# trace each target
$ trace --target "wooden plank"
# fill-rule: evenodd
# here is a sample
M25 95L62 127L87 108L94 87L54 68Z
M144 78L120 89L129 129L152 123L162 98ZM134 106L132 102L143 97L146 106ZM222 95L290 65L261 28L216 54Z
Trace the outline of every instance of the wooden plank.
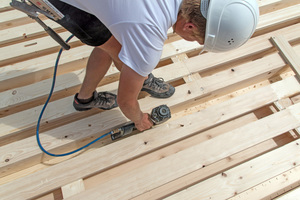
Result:
M267 32L268 32L273 29L278 29L278 27L285 27L292 24L297 23L299 23L300 17L300 4L296 4L296 5L282 9L266 14L262 15L260 15L258 24L255 32L254 35L261 34Z
M14 110L18 110L21 106L24 110L44 103L45 96L48 96L52 80L53 79L49 79L37 83L33 85L23 86L25 87L16 88L0 93L0 97L3 97L3 101L0 104L0 115L4 116L10 114ZM56 85L54 93L58 99L66 96L66 92L65 89L68 88L69 92L72 88L74 90L71 96L78 90L81 84L84 77L84 68L76 71L58 76L57 77ZM170 65L163 68L159 68L152 73L159 76L162 75L166 81L173 81L181 78L189 73L185 67L186 66L180 65L183 63L175 63ZM113 83L115 84L114 88L103 86L105 88L99 88L107 90L108 87L111 92L117 89L117 83ZM167 73L163 72L170 69L178 69L172 73ZM118 74L117 70L112 70L113 74ZM37 88L33 93L32 88ZM49 86L48 89L45 85Z
M284 111L283 111L248 124L242 127L229 132L224 133L214 138L209 138L208 140L196 145L183 150L179 149L176 153L145 166L111 180L79 194L69 199L80 199L84 198L91 199L95 199L100 193L102 199L110 199L114 198L119 199L129 199L135 196L157 187L160 185L165 184L186 174L202 168L202 166L210 164L261 142L272 138L275 136L300 125L300 104L289 107ZM185 127L182 131L188 131L189 127ZM299 152L292 156L300 155L300 152ZM295 160L300 162L300 157ZM168 135L173 133L167 132ZM300 149L299 148L294 148L294 150ZM108 191L115 191L112 193ZM183 199L183 195L182 198L177 199Z
M0 32L0 47L9 44L26 41L32 39L32 38L41 37L47 35L45 31L42 26L41 26L37 23L29 23L31 24L20 25L16 27L6 29ZM63 31L65 29L55 22L51 20L44 20L43 22L48 26L52 28L54 31L59 32Z
M180 149L185 149L191 146L193 146L207 140L209 138L215 138L223 133L235 129L258 119L252 114L247 114L249 115L244 116L203 132L194 136L188 138L144 156L117 167L111 169L92 177L85 179L86 188L87 190L100 184L129 172L156 161L175 153ZM169 183L159 188L159 191L152 191L145 195L141 195L138 199L162 199L164 195L176 191L180 188L184 187L185 185L193 183L194 181L198 182L201 177L209 176L216 171L220 170L229 166L234 165L242 159L246 159L247 156L252 156L267 149L272 148L276 145L273 141L269 141L259 146L254 150L256 151L251 150L246 153L244 151L243 157L238 155L234 156L229 159L227 158L223 160L219 163L218 167L213 167L210 165L205 165L205 169L201 170L201 172L188 174L184 178L176 179L173 183Z
M129 172L146 165L159 160L163 157L166 157L175 153L179 149L185 149L198 144L205 141L209 138L213 138L218 136L225 132L227 132L257 120L256 116L252 113L245 115L205 131L201 132L201 134L197 134L169 145L163 148L161 148L155 151L133 160L125 163L88 178L84 180L87 189L94 187L99 184L107 181ZM276 145L273 141L272 146ZM156 197L152 199L157 199Z
M3 0L1 1L0 2L0 12L3 12L7 10L12 9L9 4L11 1L9 0Z
M15 46L14 45L7 47L3 47L3 58L1 57L0 56L1 60L0 65L3 65L22 60L23 60L29 57L24 55L24 54L33 56L37 54L34 52L38 50L42 52L49 51L50 51L51 48L48 48L47 45L43 44L44 41L37 40L32 43L24 44L22 43ZM296 5L286 9L282 9L280 13L276 13L274 18L271 17L272 20L270 21L267 20L270 16L263 18L260 19L258 27L260 31L263 30L268 29L274 25L275 25L292 20L293 21L298 19L300 15L299 14L299 9L298 5ZM24 50L24 46L29 46L27 45L35 46L35 48L25 48ZM13 52L14 52L14 54L7 55L6 51ZM63 38L67 38L68 37L63 34L61 34ZM13 49L18 49L18 51L13 51ZM274 21L278 20L278 22L277 23ZM25 52L22 55L21 52ZM52 48L55 48L54 45ZM199 46L198 44L198 48L200 48ZM58 46L56 46L57 50ZM43 48L47 47L47 49ZM176 53L180 53L180 50L179 52Z
M238 193L256 185L266 180L270 177L280 174L299 166L300 160L300 145L296 145L299 144L300 140L297 140L282 147L278 149L272 151L259 157L224 172L207 180L195 185L172 196L166 199L170 200L173 199L181 199L185 198L190 199L226 199L237 194Z
M17 63L0 68L0 91L12 90L12 89L21 87L51 78L53 77L53 73L54 69L55 61L57 57L57 52L50 54L36 58ZM88 59L88 57L93 49L94 48L89 46L85 45L76 48L72 48L68 51L64 51L60 59L59 65L57 73L58 76L62 74L74 71L81 69L85 67ZM113 67L111 67L109 72L108 72L107 76L111 76Z
M224 171L256 156L267 151L272 149L276 147L276 145L273 140L268 140L250 148L228 157L220 160L212 164L203 166L203 168L197 170L163 185L160 186L152 190L146 192L140 195L131 199L133 200L156 199L162 199L184 189L190 186L198 183L216 174L218 174Z
M57 42L53 40L50 36L46 36L46 37L36 39L20 43L7 46L1 48L0 61L0 66L2 66L10 64L15 62L19 62L25 60L30 59L33 57L38 57L47 54L57 52L60 48L60 47ZM69 44L72 46L77 46L81 44L82 44L78 39L74 37ZM65 40L71 35L69 32L65 32L60 34L61 37Z
M172 98L164 100L158 99L152 100L146 99L141 104L143 108L147 108L144 110L149 110L153 107L155 103L159 105L164 102L170 106L172 106L183 103L210 93L217 90L224 91L226 87L232 85L237 84L241 81L249 79L253 80L256 73L261 74L262 73L269 72L270 69L265 69L264 65L265 61L262 59L253 62L259 62L255 64L250 63L245 65L249 66L247 71L242 65L240 71L238 67L236 74L225 72L220 73L210 77L196 81L186 85L179 86L175 94ZM108 112L100 113L101 117L97 115L88 118L84 120L84 124L93 124L94 121L98 121L99 117L104 121L117 120L121 125L122 121L126 122L122 116L117 116L121 113L119 111L113 115L114 114L108 114ZM43 137L46 137L46 138L42 140L50 142L49 144L56 144L52 147L54 148L58 147L58 145L53 137L47 137L46 135L57 135L56 137L60 138L62 133L69 138L74 138L73 134L69 134L67 130L74 126L73 124L67 124L62 130L58 130L54 129ZM78 132L76 135L77 140L81 140L83 137L87 137L102 131L106 131L115 127L117 123L113 123L113 126L107 124L103 129L102 122L99 128L95 128L98 126L93 125L93 130L95 131L90 131L88 135L84 135ZM15 147L7 146L4 152L9 152L13 149L17 149L24 146L19 144L15 144ZM19 141L22 143L26 146L26 145L30 144L29 140L34 142L36 138L32 138L28 140ZM29 149L37 148L37 150L33 150L34 155L41 155L39 151L37 146L35 147L30 147ZM11 124L8 120L5 124L7 124L6 128L10 134ZM271 59L272 62L281 61L281 59L277 56ZM65 145L71 141L66 139L65 142L59 143L61 145ZM3 163L4 165L19 161L15 159L8 163ZM269 61L268 61L266 66L274 68L274 66L270 66ZM199 85L205 89L199 91ZM191 94L186 93L190 89ZM26 158L26 156L20 156L20 158ZM78 131L82 129L85 127L80 127ZM2 135L2 137L6 137L8 135ZM278 68L281 68L280 63ZM25 167L25 164L21 165ZM15 170L19 170L16 167ZM178 76L178 71L176 73ZM59 133L60 136L56 134ZM24 151L19 151L20 153ZM107 117L104 116L111 116ZM91 123L87 122L90 121Z
M224 87L227 87L227 85L237 84L239 81L243 81L252 77L256 66L258 73L266 73L261 71L263 68L261 64L249 64L249 71L245 70L236 70L242 72L241 74L235 74L224 72L220 74L216 74L215 76L205 78L186 85L180 86L178 88L180 92L175 93L174 97L166 100L152 100L146 99L141 104L143 108L147 108L144 110L150 110L156 102L157 105L160 105L161 103L165 103L171 106L173 106L192 99L198 98L204 94L210 93L216 90L220 90L224 91ZM99 117L105 121L109 121L113 119L118 121L119 123L126 122L122 116L118 116L119 112L113 114L104 113L101 117L97 115L87 118L80 123L87 124L95 124L93 122L100 125L97 129L97 125L93 125L93 130L95 131L90 131L88 135L81 135L80 130L85 127L78 128L78 132L76 137L78 141L81 137L86 137L100 132L109 130L115 127L116 125L114 122L112 127L108 124L104 126L98 122ZM57 130L55 129L49 132L50 135L60 133L56 137L61 137L62 133L69 138L74 138L73 134L69 134L68 129L73 129L74 124L68 124L61 130ZM56 144L52 147L54 148L58 147L53 137L48 137L44 136L46 141L50 144ZM6 146L7 150L3 152L9 152L13 149L17 149L23 146L19 144L14 147ZM70 140L66 140L58 144L62 145L66 145ZM34 155L41 154L36 146L37 150L33 150ZM20 142L22 142L26 146L31 142L24 140ZM13 158L13 161L3 164L10 164L14 162L20 162ZM199 85L205 89L199 91ZM187 94L187 90L191 90L191 94ZM271 60L276 62L276 58L272 58ZM292 89L291 90L298 87L288 87ZM19 158L26 158L26 156L22 156ZM29 140L34 141L35 137ZM265 61L261 60L255 61L256 62ZM264 69L268 72L270 69ZM232 76L230 79L227 75ZM110 116L106 120L106 116ZM205 86L208 82L208 86ZM34 147L30 147L31 150ZM25 164L21 165L25 167ZM16 167L15 170L19 170ZM19 151L20 153L24 151ZM6 123L9 125L9 122ZM39 159L35 160L38 161ZM236 79L236 81L233 80Z
M41 110L43 106L37 106L37 107L13 114L2 118L2 124L0 125L2 129L0 136L2 140L7 136L19 130L24 129L36 125L37 112ZM54 102L50 102L46 111L43 117L42 124L47 121L48 122L55 119L59 117L70 117L73 115L78 115L76 111L73 108L71 103L73 100L73 95ZM184 66L181 66L179 62L178 64L172 64L172 65L157 69L153 72L156 76L161 77L159 76L164 76L165 81L172 81L173 78L178 79L177 75L178 76L184 76L189 73ZM116 82L110 84L99 87L97 91L110 91L114 92L117 88L118 83ZM67 84L74 82L71 77L67 79L68 76L63 76L61 80L62 80ZM196 94L200 95L204 93L195 92L193 95L189 95L190 98L195 97ZM165 70L172 70L174 73L169 73L165 75ZM25 119L21 122L14 119L19 118ZM62 91L67 87L66 85L61 87ZM44 84L50 85L49 81L44 83ZM47 91L45 89L44 94L46 95ZM42 92L36 94L40 96ZM81 74L81 78L83 78L83 74ZM26 87L30 90L31 87ZM32 101L30 98L27 100ZM185 86L189 88L191 86ZM151 104L148 108L150 109ZM155 102L159 102L155 100Z
M295 25L261 36L252 39L237 51L232 51L227 54L220 54L216 55L211 53L198 56L194 58L189 58L192 60L187 62L187 66L194 74L194 72L207 70L234 60L240 60L252 54L262 53L263 51L270 50L272 46L267 39L268 38L275 34L284 34L287 39L292 42L297 38L299 38L300 32L300 24ZM57 56L57 52L53 54L44 56L30 60L10 65L0 68L0 91L3 91L23 86L37 82L51 77L53 73L53 68L54 62ZM64 73L84 67L92 49L93 48L85 45L84 46L73 48L70 50L64 52L60 60L60 66L58 71L58 75ZM202 62L193 62L193 60L200 59L201 57ZM13 74L12 69L14 69Z
M261 0L263 1L258 1L259 9L259 11L261 15L266 13L273 12L273 11L288 7L293 5L300 4L300 0Z
M48 77L49 78L50 74L44 74L43 70L47 72L51 70L51 75L53 70L53 65L57 56L57 53L56 53L31 60L25 61L4 67L5 68L0 68L1 73L0 78L0 82L5 83L6 84L1 84L0 89L2 90L6 90L32 83L39 81L36 77L42 77L39 79L43 80ZM93 48L85 45L84 46L70 49L71 50L64 52L61 58L59 72L65 70L66 67L73 69L79 68L83 68L84 64L88 58ZM195 44L185 45L184 39L170 44L165 45L163 52L162 60L168 59L176 54L176 49L182 52L187 52L191 51L195 48ZM12 67L18 71L15 73L11 73ZM51 37L49 41L51 43ZM30 80L30 76L32 77ZM12 86L5 86L10 85Z
M224 53L210 53L197 56L190 58L186 61L186 64L191 73L200 72L208 70L220 66L237 61L242 62L245 58L249 57L253 59L261 58L264 53L271 50L273 46L268 39L274 34L283 34L291 42L296 40L297 42L300 38L300 23L272 32L250 39L246 44L239 48L235 50ZM197 60L201 58L201 63Z
M143 109L145 109L149 110L157 104L160 104L162 102L166 102L167 104L173 106L171 107L172 111L174 106L174 110L178 109L180 107L180 109L185 108L182 106L181 108L179 105L180 104L188 103L195 100L196 101L195 105L196 104L203 101L205 100L199 100L199 98L201 98L205 95L213 94L214 95L218 95L223 93L227 93L237 86L238 87L242 87L245 85L261 80L263 80L268 77L269 70L271 70L271 73L275 72L281 64L281 62L277 62L279 63L277 67L277 64L274 68L272 67L268 67L260 71L258 71L258 67L254 67L255 73L252 73L251 75L247 76L246 73L250 72L251 73L250 66L251 65L243 65L243 67L239 68L235 68L235 69L237 73L228 74L229 71L225 70L219 73L215 73L212 75L207 76L207 74L206 75L207 77L203 80L202 79L197 81L195 80L191 80L192 81L188 84L184 84L175 88L178 89L182 92L179 93L181 94L180 99L173 100L172 99L170 104L168 104L170 100L171 99L166 100L162 100L161 102L154 100L156 101L152 101L152 99L148 97L145 97L147 98L140 101L142 105ZM41 188L41 190L35 190L38 192L35 194L31 195L31 197L35 195L39 195L43 193L48 192L52 189L55 188L57 188L57 185L60 185L58 188L62 186L64 186L60 184L62 183L67 184L71 182L79 179L83 177L89 176L95 173L100 171L105 170L108 168L115 165L116 164L122 163L126 161L131 160L135 158L135 156L143 155L148 152L151 151L152 151L156 148L161 148L159 147L166 145L170 145L171 147L170 142L171 143L177 142L177 140L181 140L182 139L179 135L179 132L177 137L177 134L176 137L174 139L170 140L170 139L168 140L166 139L159 144L156 142L156 138L154 138L154 136L156 136L158 137L162 135L158 134L157 134L152 137L152 136L147 135L147 137L145 136L146 137L131 136L137 138L139 140L138 143L134 143L133 140L130 140L131 137L124 139L124 142L119 141L121 142L118 144L122 143L122 145L120 145L126 149L129 146L126 146L125 142L129 141L129 145L133 145L132 146L132 147L130 146L131 150L135 151L136 149L133 147L139 148L143 148L141 149L145 151L141 151L139 150L136 154L134 151L134 154L129 154L128 158L127 156L126 158L125 155L121 154L122 157L117 161L116 162L108 159L108 160L104 160L104 162L106 161L106 163L99 165L101 167L97 168L95 167L91 169L87 169L81 168L81 165L75 165L80 167L79 168L78 170L81 170L85 172L83 173L79 173L82 171L77 171L77 174L73 171L69 177L69 174L63 174L67 177L59 177L53 181L57 183L52 185L51 184L53 183L51 179L49 184L48 179L50 178L45 176L45 179L41 179L46 181L43 182L42 180L43 186L41 186L45 188ZM108 121L106 121L110 124L106 127L103 126L104 123L97 124L94 128L94 124L99 123L99 117L101 117L105 114L103 112L103 115L97 114L95 117L95 118L89 118L88 116L88 119L93 119L92 123L93 129L91 134L96 135L97 133L98 135L100 131L105 129L110 129L110 127L109 126L118 125L119 125L128 120L126 119L125 119L120 116L120 112L116 112L119 110L115 110L112 112L105 113L109 115L112 113L114 114L111 116L110 116L111 118L108 117L107 119L111 119ZM72 101L72 97L68 97L68 99L70 101L66 101L67 99L67 97L64 102L59 100L60 101L53 102L53 107L51 107L56 109L62 105L60 105L56 107L54 106L59 104L56 103L61 102L71 106L68 107L68 106L62 110L58 111L60 112L53 111L51 109L51 117L49 114L49 119L52 120L58 120L56 119L66 120L65 124L68 123L67 120L67 118L71 117L72 115L76 114L72 109L70 102ZM12 118L9 119L11 120L5 121L5 125L9 125L6 127L11 126L8 128L13 128L11 133L8 134L7 137L13 137L13 135L19 133L19 131L17 127L15 126L14 125L15 122L14 122L17 117L20 116L22 116L26 118L27 120L26 116L25 111L23 112L22 111L22 115L15 114L11 115L11 117L13 116L16 118L14 119ZM81 136L80 137L84 139L80 139L74 138L75 141L73 141L70 143L65 144L64 143L61 147L59 143L58 145L60 149L62 147L62 151L64 149L64 145L69 146L65 148L67 149L70 148L76 148L71 145L76 143L80 144L84 141L83 140L89 139L85 137L90 137L89 132L87 135ZM211 122L212 123L208 123L208 128L210 128L210 126L215 126L215 124L223 123L224 121L232 119L227 116L224 118L220 115L221 113L218 113L221 120L219 121L215 120L218 118L213 118ZM62 130L63 132L61 133L65 134L66 132L66 136L69 136L70 133L72 135L74 132L71 133L67 132L71 130L71 128L78 127L80 126L73 123L69 125L73 125L74 127L69 126L67 127L63 126L61 130L60 128L53 130L53 132ZM26 105L24 106L25 108L23 109L31 108L27 110L26 111L28 113L29 113L33 111L37 112L39 111L35 109L38 107L30 108L35 104L31 105L30 106L30 102L35 102L35 99L32 100L24 101L26 103L20 103L19 105ZM88 120L79 120L78 123L83 123L79 125L82 126L87 126L77 130L76 131L85 133L90 131L90 128L86 128L89 124ZM21 132L25 129L22 129L27 126L25 125L30 125L26 127L33 127L34 125L34 118L32 114L31 113L32 118L31 116L30 122L28 121L19 126L21 130L20 132ZM235 64L239 62L243 62L248 59L249 61L252 56L253 59L257 59L258 57L257 58L258 50L257 52L256 50L255 55L249 53L247 56L245 53L245 57L241 57L243 58L247 57L246 58L245 60L239 60L237 59ZM170 52L174 55L176 55L181 51L176 51L176 48L179 47L181 48L179 43L173 43L177 45L174 46L173 44L169 46L172 48L168 51ZM185 72L188 76L190 72L189 71L187 67L186 69L186 62L182 61L179 61L181 62L173 65L172 66L178 66L179 68L184 67ZM182 77L182 75L175 76L173 75L174 74L170 75L167 73L166 72L167 80L175 80ZM212 83L216 85L210 86L211 80L220 78L220 80L225 82L225 84L222 88L221 85L221 83L213 82ZM48 174L52 173L54 174L50 174L53 176L55 175L55 176L57 175L53 173L52 169L52 166L45 170L44 172ZM31 178L33 185L37 185L38 183L38 181L33 175L28 177ZM176 73L176 70L171 70L171 68L167 68L171 66L171 64L170 66L166 66L162 67L161 71L162 73L165 67L166 67L167 70L165 71L171 72L175 71ZM115 149L119 146L116 145L112 146L108 145L107 148L102 149L102 150L111 151L111 148L114 147ZM286 93L280 93L279 95L278 90L276 96L276 100L277 99L282 95L282 96L286 96ZM61 169L65 170L69 170L68 166L60 165L60 171ZM97 157L91 154L85 154L85 152L84 151L83 155L91 156L95 159L99 159L99 157ZM30 180L28 179L20 179L19 181L25 180L25 184L26 183L31 186L31 182L30 181L26 182L26 180ZM76 164L80 163L78 159L77 162L67 162L67 164ZM195 49L191 48L192 53L193 52L197 52L198 51L198 47ZM255 106L251 105L250 104L251 108L247 107L246 109L242 110L243 113L247 108L249 110ZM294 22L297 18L291 18L291 21L287 22L290 24L292 20ZM200 69L196 67L196 63L194 63L196 72ZM203 91L198 91L200 86L201 87L205 90ZM59 170L58 168L54 168L53 170L57 170L56 172L58 175ZM16 166L16 169L21 169L23 168L18 166L18 165L14 165ZM199 55L198 61L199 63L200 58L204 58L206 57L204 56L200 57ZM228 78L232 78L233 79L227 80L225 79L224 75ZM45 174L41 175L40 173L38 173L34 175L40 175L42 178L44 175ZM26 167L27 162L32 162L27 160L24 163ZM244 75L239 78L241 79L234 77L237 76L241 76L239 75ZM183 76L183 77L185 80L190 80L188 79L186 77L186 76ZM231 111L229 110L223 110L223 112L229 112ZM156 185L159 185L160 183L154 181ZM104 158L104 155L102 154L100 154L100 159L101 159L103 155ZM190 92L189 91L193 93L190 95L186 95ZM46 134L50 133L51 135L52 131L49 131L50 132L46 132ZM25 191L27 189L24 185L23 187ZM237 110L235 114L238 115L240 115L236 113L240 112L240 110L238 112ZM268 57L268 59L272 59L274 57ZM228 60L228 62L232 63L232 60ZM255 62L255 64L259 64L261 62ZM182 125L182 124L177 125L177 128ZM268 43L267 47L268 49L270 45ZM203 116L207 117L207 112L206 115L200 116L204 117ZM148 145L146 149L144 146L144 145ZM119 155L113 154L115 155L112 155L117 157ZM203 172L200 168L199 174L201 174L200 171ZM223 104L223 106L227 106L227 104ZM47 171L51 168L51 172ZM77 179L73 179L73 178L77 176ZM222 62L221 65L222 65L226 62ZM40 81L38 80L34 81L32 82L35 82ZM117 119L114 119L114 117L117 116ZM94 161L89 160L89 161L94 163ZM56 115L57 113L63 115ZM179 120L175 122L182 122ZM172 124L172 123L170 124L175 126L176 124ZM186 137L188 137L188 135L183 135ZM240 70L244 71L242 72L238 71ZM55 93L57 94L61 93L59 92ZM18 102L17 104L12 104L14 105L18 105ZM114 124L112 124L116 121L118 121ZM161 129L163 130L169 130L167 129ZM154 143L154 145L153 146L149 146L152 145L152 144ZM39 191L44 191L39 193L38 193ZM197 59L193 60L196 62ZM191 134L189 133L183 133L186 134ZM207 99L211 98L213 97L209 97ZM256 107L260 105L255 105ZM98 118L96 121L96 117L98 117ZM204 129L205 129L205 127L201 127ZM156 186L151 186L152 188ZM266 63L268 62L265 59ZM191 64L187 65L190 66L191 66ZM232 83L229 82L232 80ZM240 84L243 85L243 86L240 86ZM114 85L113 88L116 88ZM213 107L216 108L220 108L218 107ZM98 145L101 147L101 144ZM223 159L225 161L226 159L227 158ZM291 32L294 34L292 30ZM226 113L224 114L226 115L228 114ZM5 118L1 118L1 120L3 119ZM56 139L58 138L54 138L54 140ZM6 106L4 109L7 108ZM83 159L80 161L82 162ZM30 165L33 163L28 164ZM128 186L125 187L129 187L129 184ZM165 58L161 59L164 60L164 59ZM35 59L34 59L35 61L37 60ZM190 59L187 60L190 61ZM72 71L71 68L70 71ZM197 72L196 75L198 75ZM38 85L37 83L36 87ZM289 93L291 91L290 89ZM276 92L272 91L275 93L276 93ZM60 96L63 97L63 95ZM265 103L264 101L263 105ZM209 111L212 112L212 110ZM175 118L171 119L174 120L174 119ZM172 130L171 128L170 132ZM165 144L163 143L164 141L165 143ZM98 152L97 150L96 154ZM35 162L34 160L33 164ZM108 165L105 164L109 163L108 164ZM125 173L127 174L126 176L129 174ZM151 175L147 176L150 177L150 176ZM13 183L17 183L17 181L16 182ZM208 55L210 54L205 54ZM208 68L210 67L209 65ZM222 90L224 91L219 91ZM193 118L188 118L191 119ZM55 144L54 147L55 149ZM255 148L251 149L252 150ZM69 169L72 170L74 169ZM113 186L116 187L118 186ZM294 42L293 44L295 44ZM182 47L184 47L183 45ZM40 55L42 55L41 53ZM192 55L191 53L190 55ZM264 56L263 54L262 56ZM167 59L169 59L168 57ZM201 59L203 60L205 59ZM190 81L186 81L188 82ZM116 82L115 84L117 84ZM69 93L68 95L70 95ZM39 98L38 96L37 98ZM273 98L272 96L271 98ZM28 101L28 105L27 103ZM248 106L247 104L246 106ZM231 108L233 108L232 106ZM241 108L237 108L239 109ZM8 115L7 117L9 117ZM114 121L112 120L116 120ZM170 122L172 122L171 120ZM169 123L168 125L170 125ZM185 125L184 123L183 125ZM159 128L158 130L160 130ZM164 131L166 132L168 131ZM145 134L147 134L146 132ZM169 141L170 143L168 143ZM84 157L80 157L82 158ZM39 160L38 162L40 162ZM221 161L220 163L222 163ZM194 178L193 180L195 180ZM139 193L138 191L137 193ZM286 1L287 3L287 0ZM248 70L249 68L249 71ZM183 102L180 102L181 101ZM64 112L65 111L67 112ZM223 114L225 113L222 113ZM30 124L31 123L33 124ZM77 126L74 126L75 125ZM174 128L175 130L175 127ZM53 142L53 139L52 140ZM111 147L108 147L109 146ZM13 159L14 161L14 158ZM107 165L107 168L106 167ZM75 174L72 174L73 173ZM34 189L34 186L33 187ZM23 193L23 190L22 191Z
M268 104L276 99L276 93L269 93L268 91L273 92L277 89L264 88L257 93L254 91L242 96L237 97L226 102L218 104L201 111L185 117L162 125L138 135L126 138L126 142L119 141L106 146L99 149L95 149L94 151L53 166L49 169L42 170L34 174L21 178L17 181L13 181L0 187L0 195L7 196L11 193L9 189L20 190L20 194L24 194L28 198L38 194L43 193L56 188L98 172L103 169L124 161L129 158L131 159L139 155L157 148L162 145L176 141L181 138L226 121L263 105ZM95 125L99 124L99 117L96 117L95 123L87 118L87 123ZM111 151L108 149L117 149L124 149L121 151ZM93 165L88 166L83 163L91 163L92 161ZM200 124L196 119L203 119ZM110 157L104 152L111 152ZM39 187L42 180L44 187ZM75 168L70 169L69 166L78 166ZM1 193L1 191L6 191L7 194ZM272 84L273 87L280 82ZM252 96L256 96L255 100L253 100ZM66 130L74 130L67 127ZM185 131L177 127L183 127ZM66 166L69 170L63 170ZM152 107L154 103L148 105ZM23 160L22 165L26 164ZM99 125L101 127L106 123ZM29 191L35 191L33 194ZM167 132L172 134L165 134ZM43 181L45 178L47 182ZM99 128L95 127L98 131ZM80 124L83 125L82 121ZM62 134L61 129L60 134Z
M299 187L295 189L275 199L276 200L300 200L300 187Z
M5 12L0 13L0 30L5 30L5 29L14 27L19 26L30 23L35 23L36 21L30 18L24 13L14 9L13 10L9 10Z
M291 169L281 174L271 178L270 179L255 186L229 199L230 200L238 200L257 199L273 199L274 196L277 196L285 192L290 189L291 185L300 185L300 166Z
M72 196L81 192L85 191L85 188L84 183L82 179L79 180L66 185L61 188L63 196L64 199Z
M2 100L0 103L0 110L5 108L12 107L16 108L18 104L20 105L29 101L32 102L36 98L41 98L41 96L48 94L49 89L41 86L44 85L51 80L47 80L36 84L35 87L37 88L33 94L32 90L32 86L26 86L18 89L10 90L0 93L0 96ZM57 77L57 82L56 91L64 91L65 87L72 88L79 87L83 78L82 70L78 70L80 71L75 72L62 76ZM277 55L273 54L275 55L267 56L257 61L258 63L256 67L258 71L265 70L272 77L272 71L270 68L274 68L277 64L279 67L282 62L280 63ZM236 68L236 72L232 73L230 70L230 73L235 77L239 75L244 76L249 76L245 70L241 70L241 71ZM249 67L249 71L252 73L256 73L253 67L256 61L253 63L246 63L245 66ZM220 72L214 76L221 76L228 75L228 71L226 72ZM266 62L270 59L273 64L275 65L271 66ZM263 65L269 67L267 68L259 67L258 65ZM180 63L176 63L173 65L180 65L183 67L185 66ZM180 78L182 74L177 74L177 79ZM244 68L244 64L239 67ZM167 77L163 76L167 81L168 81ZM256 81L252 77L251 81ZM197 60L193 60L194 64ZM281 68L285 65L281 65L280 69ZM231 81L230 78L227 82ZM166 68L162 69L166 71ZM48 85L52 85L49 82ZM214 85L209 87L215 87ZM278 71L277 69L272 69ZM295 49L298 51L298 48ZM164 74L168 75L165 72ZM4 112L7 113L7 111ZM193 70L188 70L191 71ZM61 84L60 82L61 79Z
M299 81L300 83L300 54L297 54L293 49L289 43L283 36L279 35L277 36L271 37L271 40L272 42L276 47L279 50L280 54L283 58L290 66L295 73L297 78ZM300 10L300 7L299 8Z

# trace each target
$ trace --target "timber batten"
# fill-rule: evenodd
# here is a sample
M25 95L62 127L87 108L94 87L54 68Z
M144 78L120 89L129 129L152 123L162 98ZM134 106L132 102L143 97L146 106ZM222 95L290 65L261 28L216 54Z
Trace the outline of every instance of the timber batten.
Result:
M162 77L176 87L175 95L168 99L155 99L142 92L139 100L142 110L149 112L158 105L166 104L171 108L172 118L167 122L142 133L135 133L114 142L107 138L98 142L82 152L63 158L55 158L47 156L40 151L35 140L35 128L37 119L50 88L53 66L59 46L32 20L7 5L11 1L5 0L0 2L0 73L0 140L0 199L136 199L269 199L299 196L300 176L299 172L300 124L300 85L297 80L299 75L300 35L300 0L260 0L260 21L254 36L242 47L231 52L219 54L209 53L198 55L202 48L197 44L184 41L170 31L160 63L153 73L157 76ZM84 45L75 38L71 42L72 49L63 52L58 71L57 82L53 97L47 108L42 121L41 141L47 150L54 153L61 153L73 150L83 145L100 135L124 124L128 121L118 108L107 111L94 109L86 112L76 112L72 106L73 96L79 88L84 76L84 68L92 48ZM113 64L104 80L99 84L98 91L105 90L116 93L119 73ZM64 39L71 34L54 23L46 20ZM272 42L276 44L283 45L277 50Z

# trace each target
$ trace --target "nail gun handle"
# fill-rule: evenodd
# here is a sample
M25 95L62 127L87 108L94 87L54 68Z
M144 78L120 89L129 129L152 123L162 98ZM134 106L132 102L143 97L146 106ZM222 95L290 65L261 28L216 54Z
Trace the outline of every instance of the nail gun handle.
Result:
M130 124L123 126L122 127L117 129L113 131L113 134L111 134L111 139L114 140L115 140L129 134L135 130L136 130L135 124L134 123L130 123Z
M57 42L66 50L69 50L70 48L70 47L58 34L49 27L48 26L43 29Z

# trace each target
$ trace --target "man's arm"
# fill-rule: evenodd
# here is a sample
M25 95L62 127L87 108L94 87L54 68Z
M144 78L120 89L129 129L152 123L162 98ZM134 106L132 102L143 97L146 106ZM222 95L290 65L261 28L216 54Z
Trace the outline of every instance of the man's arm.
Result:
M143 85L145 78L138 74L126 65L123 65L122 68L121 73L117 98L118 104L121 110L125 116L135 123L136 128L140 131L142 131L151 128L153 124L151 120L150 121L149 116L147 113L143 113L141 110L137 99Z

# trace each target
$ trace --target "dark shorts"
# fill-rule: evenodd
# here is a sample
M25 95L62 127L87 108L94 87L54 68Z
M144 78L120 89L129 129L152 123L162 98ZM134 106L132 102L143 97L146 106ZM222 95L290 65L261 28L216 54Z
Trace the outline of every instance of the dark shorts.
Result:
M99 46L105 43L112 35L105 25L95 16L77 8L65 3L58 0L47 0L50 2L61 12L66 16L56 22L58 23L74 35L84 43L91 46Z

